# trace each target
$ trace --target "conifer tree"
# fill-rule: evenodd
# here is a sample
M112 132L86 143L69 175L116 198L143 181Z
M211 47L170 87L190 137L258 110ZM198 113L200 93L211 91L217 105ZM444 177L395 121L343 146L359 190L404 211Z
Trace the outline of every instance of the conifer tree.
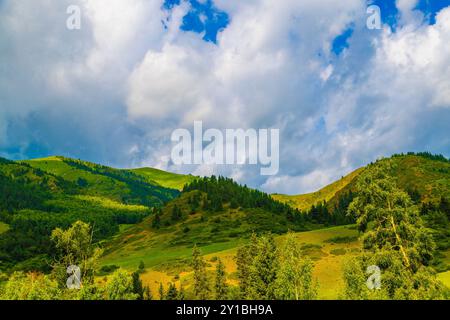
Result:
M164 300L165 298L165 293L164 288L162 283L160 281L159 291L158 289L159 295L160 300Z
M275 283L278 265L277 264L277 256L276 247L273 236L270 233L269 235L261 236L258 240L256 245L257 247L256 253L252 252L255 255L249 269L249 280L248 297L253 300L269 300L275 298Z
M165 297L167 301L168 300L177 300L179 298L179 294L177 289L175 285L176 284L170 283Z
M206 269L206 264L201 256L201 252L199 248L195 245L193 250L193 254L192 265L194 273L194 295L197 299L204 300L208 299L210 293L210 289L207 276Z
M216 268L215 289L215 299L218 300L225 300L227 297L227 292L226 275L225 266L221 260L220 257L217 262Z

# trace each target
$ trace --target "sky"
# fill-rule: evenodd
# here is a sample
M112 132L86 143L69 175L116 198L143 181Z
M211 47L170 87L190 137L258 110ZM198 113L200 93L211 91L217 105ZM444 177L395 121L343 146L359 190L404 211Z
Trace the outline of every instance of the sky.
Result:
M301 0L107 0L0 0L0 156L12 159L25 159L55 155L62 155L122 168L149 166L171 171L199 175L221 174L268 192L294 194L311 192L378 158L402 152L425 151L450 156L450 0ZM171 160L171 133L178 128L191 129L199 119L205 128L276 128L280 130L280 170L276 176L260 176L258 166L174 165ZM77 30L66 29L67 9L71 4L81 8L81 28ZM381 29L369 30L366 25L370 4L381 8Z

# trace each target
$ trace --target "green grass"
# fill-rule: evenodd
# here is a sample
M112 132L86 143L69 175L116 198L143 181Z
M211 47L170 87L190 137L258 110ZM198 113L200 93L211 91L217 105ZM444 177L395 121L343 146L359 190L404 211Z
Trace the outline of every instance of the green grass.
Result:
M448 272L439 273L438 276L439 280L441 280L450 290L450 271L446 271Z
M1 234L9 230L9 226L6 224L2 222L0 222L0 234Z
M196 178L191 175L184 175L168 172L153 168L139 168L129 170L140 175L145 178L149 180L153 181L164 187L171 188L179 190L182 190L183 186L188 183L194 180Z
M73 183L77 183L80 179L84 179L88 184L85 188L87 194L91 196L106 196L114 200L120 201L123 195L129 193L129 190L126 184L120 181L114 180L103 175L97 174L71 166L65 162L59 157L50 157L48 158L37 159L22 161L36 168L41 169L41 170L62 178Z
M134 226L127 229L123 235L113 240L105 255L102 259L102 265L116 265L131 270L136 270L141 260L147 268L147 274L143 277L153 289L157 290L158 281L175 282L173 275L174 267L185 283L189 285L191 278L188 262L192 253L192 245L169 246L165 243L170 239L170 235L159 235L149 229L141 228L140 233L134 234L137 230ZM336 299L343 286L342 273L342 263L356 252L360 245L359 240L343 243L332 243L330 239L342 238L355 239L357 232L353 226L341 226L331 228L295 233L304 254L310 256L315 264L314 275L320 283L319 292L319 299ZM209 262L211 271L214 266L212 257L220 257L224 263L231 279L236 269L234 258L238 248L246 243L248 239L235 239L229 241L209 244L200 247L205 258ZM276 242L281 243L286 235L276 236Z

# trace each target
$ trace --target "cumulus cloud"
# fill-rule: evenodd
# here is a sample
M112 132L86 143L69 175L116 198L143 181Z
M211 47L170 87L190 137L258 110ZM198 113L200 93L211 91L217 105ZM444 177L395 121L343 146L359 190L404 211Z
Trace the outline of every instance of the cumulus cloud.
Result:
M363 0L334 1L214 0L215 6L229 15L229 25L217 35L217 43L204 41L202 34L183 30L184 17L191 9L188 1L166 9L163 0L111 0L7 1L0 3L0 56L0 135L0 155L17 158L59 153L123 167L147 165L174 171L198 174L223 174L267 191L291 193L310 192L368 162L395 152L426 150L450 155L449 127L450 117L450 7L437 14L435 25L426 24L415 0L398 0L399 26L394 32L386 24L381 31L366 29L366 4ZM176 128L191 128L195 120L202 120L205 128L280 128L280 174L273 177L261 177L256 166L174 166L170 159L170 134ZM79 5L82 10L82 29L77 32L65 29L66 9L69 4ZM333 40L350 28L354 30L341 54L332 51Z

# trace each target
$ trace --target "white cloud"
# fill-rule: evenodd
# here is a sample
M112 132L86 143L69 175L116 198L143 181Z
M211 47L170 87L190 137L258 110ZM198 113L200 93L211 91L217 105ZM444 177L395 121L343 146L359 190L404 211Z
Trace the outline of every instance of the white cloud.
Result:
M415 0L397 0L403 26L396 32L366 30L364 1L299 0L216 0L215 4L230 15L231 23L218 37L217 45L203 41L201 35L180 30L180 24L189 7L186 2L169 13L161 9L164 0L112 0L8 1L0 6L0 56L0 102L2 106L0 112L0 149L7 150L19 145L18 158L31 143L42 143L51 152L72 152L82 157L86 154L98 161L127 166L147 165L181 172L218 173L232 176L252 186L261 186L268 191L293 193L311 191L380 156L402 151L425 150L450 154L449 128L450 80L450 9L441 11L434 26L421 25L420 13L414 10ZM258 175L258 169L251 167L174 167L170 161L170 133L178 127L190 128L195 120L203 120L205 127L230 128L280 128L280 175L267 179ZM72 33L65 28L66 6L77 3L82 9L83 29ZM343 55L336 57L331 53L332 40L352 24L355 30Z

